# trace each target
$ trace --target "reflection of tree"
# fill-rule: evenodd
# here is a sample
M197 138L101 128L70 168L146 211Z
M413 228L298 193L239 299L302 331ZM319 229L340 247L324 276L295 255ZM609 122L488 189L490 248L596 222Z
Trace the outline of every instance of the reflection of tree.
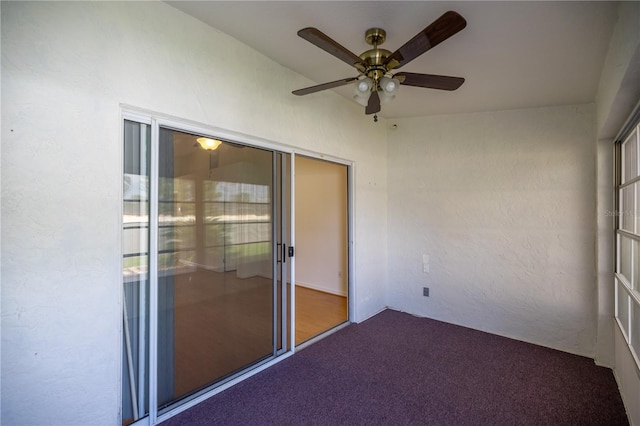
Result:
M124 194L126 194L129 192L132 185L131 179L132 180L131 176L128 174L124 174L123 184L124 188Z
M269 186L249 183L221 181L210 181L203 181L203 198L206 228L206 247L211 255L212 265L224 266L227 271L237 269L238 262L242 262L242 258L254 257L265 252L270 252L270 234L261 231L263 226L269 226L270 212Z
M160 252L158 262L160 269L174 269L196 261L195 224L195 182L191 179L167 177L160 177L158 188L158 211L160 227L158 240Z
M131 174L125 173L123 177L123 197L125 201L132 201L139 200L148 201L148 195L149 183L148 176L143 175Z
M251 193L247 192L239 192L241 193L232 194L232 199L228 200L230 201L239 202L255 202L254 198Z

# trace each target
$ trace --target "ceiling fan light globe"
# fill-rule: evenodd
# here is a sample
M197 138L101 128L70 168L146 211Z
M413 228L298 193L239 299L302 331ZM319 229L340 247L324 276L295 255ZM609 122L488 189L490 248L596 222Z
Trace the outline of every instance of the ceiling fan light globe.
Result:
M399 80L395 78L383 77L381 81L380 85L383 91L388 94L392 94L398 91L400 84Z
M356 95L361 96L368 96L373 84L373 82L370 78L366 77L357 81L355 86L356 94Z

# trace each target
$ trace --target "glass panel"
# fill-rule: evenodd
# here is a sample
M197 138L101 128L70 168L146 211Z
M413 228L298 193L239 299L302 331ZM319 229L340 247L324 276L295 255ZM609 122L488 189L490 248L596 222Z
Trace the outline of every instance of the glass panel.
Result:
M274 356L274 293L273 276L272 199L273 152L226 143L211 151L201 148L196 142L196 135L160 128L159 155L159 237L158 324L158 403L161 410L185 398L189 398L261 360Z
M631 344L636 354L636 355L640 357L640 307L637 303L632 303L633 308L632 311L633 312L632 319L632 323L631 327L632 327L630 339L631 340Z
M221 202L204 202L204 219L206 223L214 223L219 222L224 220L225 203Z
M204 229L205 229L205 243L207 247L211 247L224 246L226 237L225 236L225 223L219 223L221 224L206 225Z
M618 272L622 274L627 279L630 284L631 280L631 252L632 240L624 236L620 236L620 251L619 253L620 269Z
M632 288L637 291L640 287L640 273L639 269L640 263L640 242L634 240L632 244L634 253L633 266L634 270L632 276L633 274L633 280L631 284Z
M149 411L147 391L148 387L149 325L149 284L148 267L149 245L149 163L150 129L149 125L125 121L124 133L123 219L123 305L122 402L122 423L128 424L148 415Z
M628 305L629 301L629 297L622 283L618 282L617 312L617 316L620 321L622 325L623 330L626 336L628 336L629 330L628 331L629 309Z
M637 168L638 164L637 155L637 130L632 133L623 146L624 166L624 170L623 183L628 181L639 175Z
M629 232L634 232L635 218L634 196L635 196L636 185L632 185L627 187L626 187L621 190L621 210L620 214L621 216L621 228Z

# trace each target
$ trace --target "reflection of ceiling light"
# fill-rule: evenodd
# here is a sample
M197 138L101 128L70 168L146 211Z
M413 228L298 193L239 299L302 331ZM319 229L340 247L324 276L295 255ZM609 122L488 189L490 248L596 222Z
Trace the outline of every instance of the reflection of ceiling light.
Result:
M220 144L222 144L223 143L219 140L212 139L208 138L202 137L201 138L197 138L197 142L201 145L201 147L207 150L213 150L217 149Z

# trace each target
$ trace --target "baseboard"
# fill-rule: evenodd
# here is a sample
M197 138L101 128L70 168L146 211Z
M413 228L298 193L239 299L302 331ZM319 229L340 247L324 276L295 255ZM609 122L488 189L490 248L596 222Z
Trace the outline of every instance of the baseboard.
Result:
M332 289L319 285L312 284L303 282L297 279L296 280L296 285L299 286L322 292L336 295L344 297L347 297L347 293L343 291L337 291L334 289Z
M396 309L390 308L386 306L363 318L358 321L352 321L355 323L361 323L375 316L388 309L394 310L398 310Z

